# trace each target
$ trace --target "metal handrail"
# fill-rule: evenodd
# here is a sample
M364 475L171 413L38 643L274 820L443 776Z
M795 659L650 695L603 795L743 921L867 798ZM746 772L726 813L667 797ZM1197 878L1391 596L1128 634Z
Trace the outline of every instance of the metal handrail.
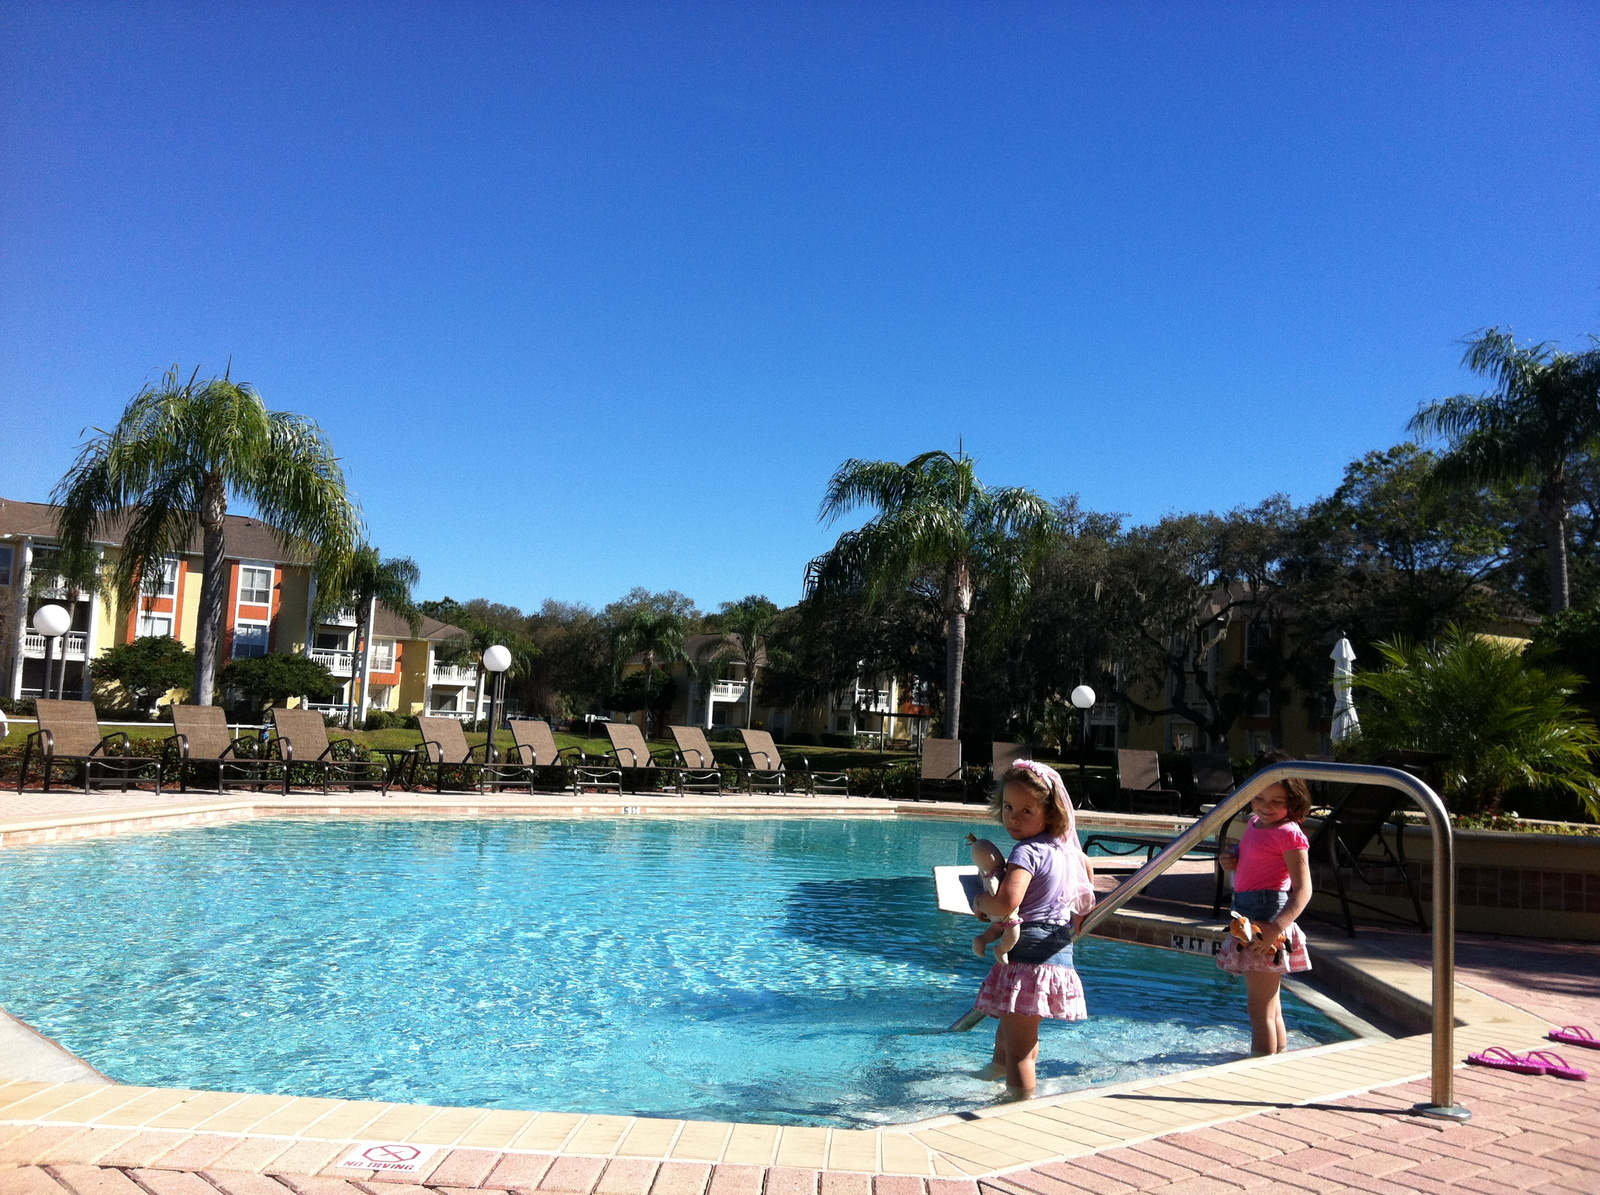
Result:
M1471 1112L1453 1101L1454 957L1456 888L1453 834L1448 812L1440 798L1420 779L1397 769L1368 765L1295 761L1272 764L1257 772L1179 835L1161 852L1099 902L1075 925L1074 940L1086 935L1183 856L1198 842L1208 837L1266 788L1290 779L1364 783L1391 787L1406 793L1423 809L1431 828L1433 849L1432 1031L1431 1103L1416 1105L1421 1114L1456 1121L1469 1120Z

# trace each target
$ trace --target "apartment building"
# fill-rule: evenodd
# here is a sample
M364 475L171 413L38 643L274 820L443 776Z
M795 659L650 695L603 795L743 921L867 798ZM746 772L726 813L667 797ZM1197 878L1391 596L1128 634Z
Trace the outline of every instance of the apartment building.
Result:
M93 660L111 647L142 637L168 635L195 649L202 561L200 536L166 561L158 587L123 604L108 586L93 594L75 592L51 567L58 550L56 510L47 504L0 500L0 692L14 699L43 693L48 644L32 625L33 612L46 603L65 607L72 617L71 627L54 650L64 695L86 699L94 697ZM315 610L315 580L309 564L284 551L270 530L251 517L227 516L224 532L227 593L218 648L219 662L271 653L307 655L328 667L340 685L333 701L313 703L316 708L343 710L355 704L361 670L355 647L355 616L350 610L319 617ZM439 646L464 634L457 628L428 618L417 632L381 605L373 613L370 708L410 713L437 711L464 718L476 717L482 691L476 666L440 663ZM98 546L104 569L114 565L121 546L115 525Z

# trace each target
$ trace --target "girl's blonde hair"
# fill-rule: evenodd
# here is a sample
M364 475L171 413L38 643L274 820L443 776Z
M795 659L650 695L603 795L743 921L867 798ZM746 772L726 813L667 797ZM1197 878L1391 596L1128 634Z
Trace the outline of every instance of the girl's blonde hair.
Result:
M1012 765L1001 777L998 785L991 796L990 811L997 820L1002 820L1004 793L1008 786L1015 784L1027 789L1039 797L1044 815L1045 833L1058 838L1067 834L1069 822L1066 788L1058 773L1047 765L1028 760L1020 760Z

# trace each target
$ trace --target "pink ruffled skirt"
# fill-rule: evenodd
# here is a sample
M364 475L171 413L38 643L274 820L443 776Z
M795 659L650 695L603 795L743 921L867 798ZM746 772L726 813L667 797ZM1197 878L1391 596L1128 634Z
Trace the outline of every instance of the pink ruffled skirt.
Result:
M1084 1020L1087 1014L1082 985L1075 968L1058 964L1010 962L994 964L983 982L975 1002L975 1008L992 1016L1005 1012L1068 1020Z

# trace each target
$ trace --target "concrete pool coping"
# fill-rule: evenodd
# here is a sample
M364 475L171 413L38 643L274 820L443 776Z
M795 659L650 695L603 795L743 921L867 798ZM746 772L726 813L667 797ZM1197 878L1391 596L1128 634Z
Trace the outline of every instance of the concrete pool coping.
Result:
M89 1163L180 1169L191 1168L372 1178L384 1173L338 1167L354 1143L395 1142L434 1149L420 1170L386 1176L415 1183L451 1165L593 1167L628 1161L835 1171L957 1179L990 1176L1253 1115L1265 1108L1317 1103L1423 1077L1429 1066L1429 1035L1365 1036L1326 1046L883 1128L843 1129L421 1105L123 1086L93 1072L73 1078L62 1070L27 1079L9 1042L34 1031L16 1022L0 1025L0 1080L0 1164ZM973 805L905 803L867 798L733 797L514 798L469 796L438 799L409 794L388 798L229 799L16 817L0 822L0 845L11 846L276 816L525 817L582 816L887 816L982 817ZM1317 971L1341 977L1354 995L1403 1024L1425 1020L1431 980L1427 969L1377 953L1357 940L1312 936ZM1525 1011L1457 984L1458 1055L1496 1043L1518 1051L1536 1048L1548 1025ZM1123 911L1109 924L1109 936L1205 953L1220 927L1173 916ZM1085 813L1084 823L1165 828L1178 820Z

